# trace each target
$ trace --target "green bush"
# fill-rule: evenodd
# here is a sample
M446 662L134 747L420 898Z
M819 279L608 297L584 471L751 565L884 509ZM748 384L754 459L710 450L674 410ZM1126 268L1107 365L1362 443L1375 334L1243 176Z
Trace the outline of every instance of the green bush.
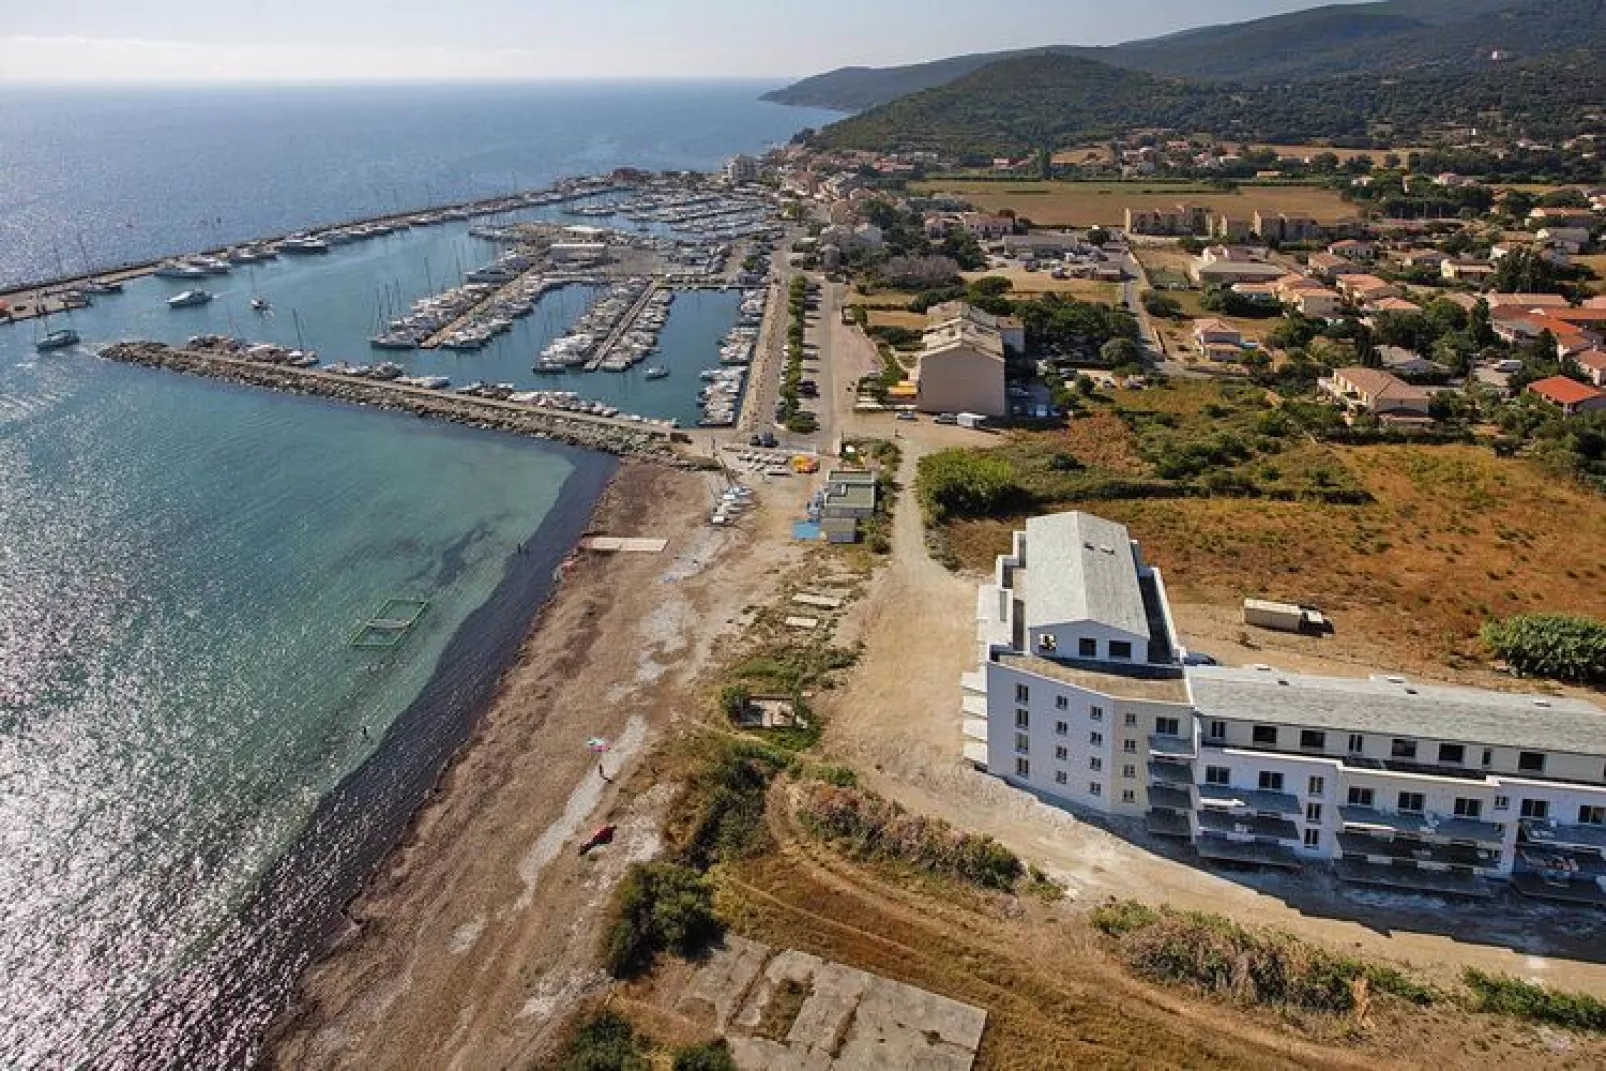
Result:
M1519 674L1582 683L1606 683L1606 624L1586 617L1561 615L1532 614L1485 622L1481 630L1482 641L1494 654L1508 662Z
M979 451L946 448L921 458L917 467L916 492L928 521L934 524L956 517L987 517L1023 511L1032 505L1031 497L1020 483L1016 469L1008 462Z
M792 761L781 752L753 744L733 744L724 755L698 773L687 788L686 810L691 816L676 860L701 873L719 862L745 858L763 846L766 794L771 780Z
M685 956L694 955L720 936L722 929L713 911L713 888L697 871L671 862L633 863L617 889L613 922L604 932L603 954L606 968L614 977L625 977L649 969L659 952L669 951Z
M718 1039L704 1044L683 1048L676 1051L672 1065L673 1071L737 1071L737 1066L724 1039Z
M1556 991L1513 977L1489 974L1468 966L1463 973L1463 981L1473 991L1477 1010L1581 1031L1606 1032L1606 1002L1585 994Z
M807 787L799 813L804 827L819 836L847 846L859 857L904 862L932 873L952 877L980 887L1009 891L1014 889L1025 871L1019 857L990 837L964 833L943 820L908 814L897 803L861 790L817 782Z
M650 1071L651 1067L647 1054L649 1043L645 1037L637 1033L631 1023L617 1012L605 1010L596 1015L577 1031L556 1064L557 1071Z

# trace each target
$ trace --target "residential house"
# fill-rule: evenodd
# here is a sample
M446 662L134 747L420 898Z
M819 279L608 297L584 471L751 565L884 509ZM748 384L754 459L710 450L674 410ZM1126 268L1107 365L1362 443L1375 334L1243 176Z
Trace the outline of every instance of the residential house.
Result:
M1440 268L1442 277L1452 281L1462 281L1483 284L1492 279L1496 270L1494 265L1486 261L1470 258L1448 258L1441 262Z
M1213 217L1209 230L1209 236L1222 240L1232 242L1240 242L1248 240L1253 235L1253 225L1251 219L1218 213Z
M1337 281L1337 287L1350 301L1365 306L1389 297L1399 297L1401 293L1399 288L1375 276L1367 274L1341 276Z
M1224 321L1214 318L1207 318L1193 322L1193 335L1196 345L1202 351L1211 346L1221 346L1242 347L1244 340L1240 331Z
M1411 350L1395 346L1380 346L1377 352L1384 370L1398 376L1417 376L1424 377L1444 375L1448 370L1437 363L1422 357Z
M1386 421L1417 422L1428 420L1430 395L1427 391L1407 383L1387 371L1357 366L1335 369L1330 378L1320 381L1320 386L1353 413L1364 412Z
M1591 242L1591 230L1586 227L1564 227L1559 226L1542 228L1536 236L1540 241L1569 255L1576 255L1583 251Z
M1289 303L1295 306L1304 316L1314 319L1334 317L1341 313L1343 305L1343 298L1337 291L1325 288L1314 288L1295 291Z
M1232 292L1244 298L1257 304L1269 306L1276 306L1281 303L1280 291L1277 285L1273 283L1238 283L1231 287Z
M996 240L1014 232L1014 220L1008 217L976 212L967 212L959 214L959 223L980 241Z
M1342 275L1359 274L1364 273L1364 269L1353 261L1337 254L1321 252L1310 254L1306 265L1313 275L1326 280L1333 280Z
M1580 368L1597 388L1606 388L1606 351L1598 349L1591 349L1575 355L1574 359Z
M961 301L950 301L933 306L927 313L928 327L936 327L958 320L962 320L998 334L1006 354L1025 354L1025 336L1023 322L1016 317L996 315Z
M1127 208L1125 214L1125 229L1129 234L1150 235L1206 235L1210 233L1210 211L1206 206L1181 203L1171 208L1137 209Z
M1313 240L1321 236L1321 228L1315 219L1306 215L1283 213L1272 214L1256 211L1253 218L1255 231L1263 240L1281 243L1295 243Z
M1411 249L1400 253L1397 258L1401 264L1408 268L1423 268L1431 270L1441 270L1443 263L1450 258L1449 254L1437 249Z
M1190 264L1189 273L1195 283L1206 289L1215 286L1227 286L1242 282L1275 282L1286 273L1283 267L1260 260L1257 251L1248 247L1212 246L1207 248Z
M1360 239L1345 239L1329 244L1327 251L1332 254L1344 257L1351 260L1362 260L1369 261L1375 258L1376 248L1374 243Z
M1148 833L1187 842L1204 861L1269 866L1295 872L1319 860L1341 881L1359 886L1473 898L1492 897L1503 882L1521 894L1565 902L1606 905L1606 891L1596 880L1606 867L1606 712L1584 700L1421 684L1396 677L1324 678L1269 668L1184 667L1163 578L1123 526L1086 513L1030 517L977 593L976 666L961 676L962 753L973 765L1047 802L1089 814L1142 821Z
M1529 392L1558 407L1564 417L1570 417L1584 412L1606 410L1606 392L1564 376L1553 376L1528 384Z

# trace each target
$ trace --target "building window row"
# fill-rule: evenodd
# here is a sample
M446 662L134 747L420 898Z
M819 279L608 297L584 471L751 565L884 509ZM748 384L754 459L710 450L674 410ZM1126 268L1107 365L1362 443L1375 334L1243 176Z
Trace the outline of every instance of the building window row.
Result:
M1419 741L1407 738L1390 738L1390 758L1408 761L1417 761L1420 749ZM1467 745L1452 743L1440 743L1437 752L1437 762L1446 765L1466 765ZM1255 725L1250 728L1253 746L1275 748L1279 742L1279 727L1270 725ZM1518 754L1517 770L1524 773L1544 773L1547 756L1541 752L1522 751ZM1300 729L1299 750L1326 752L1327 734L1325 730ZM1207 730L1207 739L1223 743L1227 738L1227 724L1220 720L1211 720ZM1348 734L1347 753L1351 755L1365 754L1365 738L1363 734ZM1481 765L1486 768L1493 766L1493 749L1483 748L1481 752Z

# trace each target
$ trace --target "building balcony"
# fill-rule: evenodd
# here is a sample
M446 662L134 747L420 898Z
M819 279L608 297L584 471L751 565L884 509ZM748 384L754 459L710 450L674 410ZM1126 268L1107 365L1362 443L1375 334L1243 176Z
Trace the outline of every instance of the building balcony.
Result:
M1148 799L1152 807L1189 812L1194 809L1191 793L1187 789L1161 785L1151 785L1148 789Z
M1346 826L1459 840L1465 840L1488 844L1501 844L1504 839L1504 829L1498 824L1475 819L1429 813L1392 812L1351 805L1341 805L1339 809L1341 819Z
M1345 768L1375 772L1390 772L1489 783L1489 777L1486 771L1453 765L1440 765L1393 759L1381 759L1355 755L1344 755L1341 762Z
M1387 839L1366 833L1339 832L1337 839L1339 847L1346 857L1354 856L1395 861L1407 861L1486 869L1500 869L1500 851L1479 849L1464 845L1431 843L1410 838Z
M1335 862L1335 871L1340 879L1351 883L1399 890L1484 899L1494 896L1496 890L1486 879L1461 870L1430 870L1408 863L1379 864L1343 857Z
M967 716L984 719L988 718L988 705L986 696L967 693L962 698L962 710Z
M979 694L985 697L987 690L986 673L979 671L969 671L961 675L961 687L965 692Z
M1234 815L1218 810L1206 810L1197 812L1197 820L1201 833L1207 832L1224 836L1250 836L1259 839L1297 842L1301 836L1295 823L1287 819L1257 815Z
M1167 735L1151 734L1148 738L1149 751L1151 755L1167 758L1180 758L1191 759L1196 757L1197 749L1191 737L1176 737Z
M988 722L984 719L980 719L966 716L963 720L963 728L964 736L969 740L979 741L985 744L988 739Z
M1159 810L1151 809L1145 815L1145 827L1149 833L1162 836L1192 839L1193 832L1189 813L1169 810Z
M1510 881L1513 888L1524 895L1533 898L1563 902L1606 906L1606 890L1598 880L1584 879L1570 879L1526 871L1519 871L1512 874Z
M1514 861L1516 867L1543 877L1557 879L1589 879L1606 878L1606 859L1598 852L1587 849L1575 849L1530 843L1518 843Z
M1301 863L1293 849L1278 843L1255 841L1238 841L1211 834L1203 834L1194 841L1195 850L1201 858L1214 861L1274 867L1293 870L1301 870Z
M1299 799L1291 794L1267 790L1243 789L1228 785L1205 784L1197 787L1202 806L1222 808L1231 810L1246 809L1251 811L1295 815L1301 813L1302 809Z
M1194 778L1191 767L1183 763L1150 761L1147 766L1151 782L1174 786L1192 786Z
M1519 824L1522 840L1540 845L1590 848L1606 852L1606 826L1588 825L1570 825L1543 820L1523 819Z
M963 752L965 760L971 763L979 769L986 770L988 765L988 749L986 743L972 740L968 740L964 743Z

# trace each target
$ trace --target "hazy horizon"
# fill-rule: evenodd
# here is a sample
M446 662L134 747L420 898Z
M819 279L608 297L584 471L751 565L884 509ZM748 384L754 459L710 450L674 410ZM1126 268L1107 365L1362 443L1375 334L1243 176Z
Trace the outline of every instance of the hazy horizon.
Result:
M1190 0L1158 0L1120 8L1093 0L1017 0L1009 21L977 25L974 8L951 0L886 0L873 8L843 0L819 0L806 15L723 0L613 0L589 8L514 0L468 0L449 11L422 0L345 0L336 6L305 0L282 0L260 8L195 8L137 0L80 0L67 11L39 5L9 12L0 41L0 84L41 86L338 83L723 80L784 82L844 66L890 66L960 54L1058 44L1109 44L1321 6L1317 0L1218 0L1207 7Z

